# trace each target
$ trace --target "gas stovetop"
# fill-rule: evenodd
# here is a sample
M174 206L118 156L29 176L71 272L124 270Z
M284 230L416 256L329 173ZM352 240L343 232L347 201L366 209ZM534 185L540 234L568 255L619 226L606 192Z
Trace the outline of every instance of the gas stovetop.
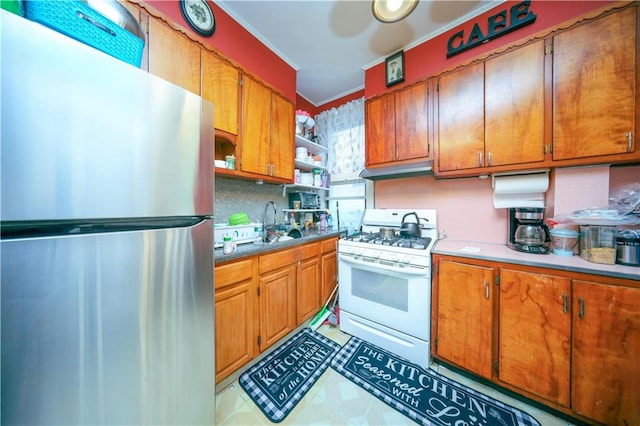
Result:
M400 263L428 267L430 263L430 256L431 250L437 239L436 216L436 211L432 209L413 210L401 209L371 209L365 211L362 226L362 232L340 239L338 243L338 251L340 255L350 256L360 259L367 259L372 262L387 262ZM420 237L407 238L400 235L403 218L409 213L415 212L421 220ZM415 215L408 217L405 223L416 222ZM385 232L380 232L382 227Z
M409 248L420 250L425 250L430 244L432 239L429 237L425 237L417 238L419 237L407 238L396 235L392 237L386 236L379 233L366 233L365 232L357 234L345 238L350 241L394 247Z

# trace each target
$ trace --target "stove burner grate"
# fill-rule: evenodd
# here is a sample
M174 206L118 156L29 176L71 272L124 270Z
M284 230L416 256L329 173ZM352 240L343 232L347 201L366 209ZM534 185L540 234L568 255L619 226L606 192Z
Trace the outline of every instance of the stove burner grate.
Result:
M387 237L377 233L365 233L361 233L350 236L347 239L351 241L387 246L391 247L408 248L423 250L427 248L431 242L431 238L427 237L416 237L406 238L398 236L391 237Z

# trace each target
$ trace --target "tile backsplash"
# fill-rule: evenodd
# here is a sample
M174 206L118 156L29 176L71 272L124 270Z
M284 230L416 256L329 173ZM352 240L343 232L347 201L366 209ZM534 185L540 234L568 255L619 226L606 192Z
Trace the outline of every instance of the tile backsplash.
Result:
M217 177L215 177L215 184L214 223L227 223L228 217L234 213L243 212L247 213L251 222L262 222L265 206L268 201L274 201L277 207L278 215L283 217L282 208L288 208L288 198L282 196L282 185L266 184L257 185L254 181L249 181ZM272 220L272 214L270 210L268 218Z

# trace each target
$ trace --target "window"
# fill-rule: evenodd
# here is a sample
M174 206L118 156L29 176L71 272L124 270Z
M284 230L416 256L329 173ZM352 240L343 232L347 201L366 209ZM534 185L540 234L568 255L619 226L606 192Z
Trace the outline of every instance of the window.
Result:
M364 167L364 97L336 108L323 112L315 117L318 131L319 143L328 148L328 155L327 166L330 176L329 208L331 213L334 228L346 229L349 234L359 230L364 212L367 205L367 196L372 193L372 182L362 180L359 176Z

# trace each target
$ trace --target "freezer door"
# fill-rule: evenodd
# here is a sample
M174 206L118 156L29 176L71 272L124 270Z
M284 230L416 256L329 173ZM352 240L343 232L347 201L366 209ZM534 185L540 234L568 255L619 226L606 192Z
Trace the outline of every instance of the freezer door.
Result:
M213 214L213 105L198 96L135 67L38 24L2 10L1 34L2 88L1 166L1 221L153 217Z
M50 238L1 241L1 367L2 371L1 398L3 424L148 424L213 424L215 407L212 222L206 220L192 227Z

